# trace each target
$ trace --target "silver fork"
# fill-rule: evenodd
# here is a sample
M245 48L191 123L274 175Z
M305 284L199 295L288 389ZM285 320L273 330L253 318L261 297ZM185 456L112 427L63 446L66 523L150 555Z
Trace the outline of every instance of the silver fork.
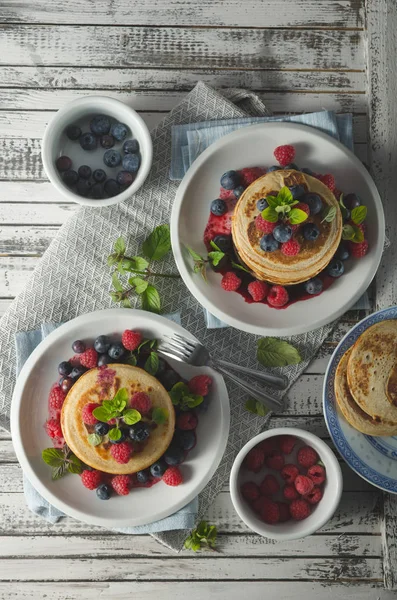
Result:
M270 409L275 410L279 410L283 408L283 402L276 399L271 396L257 387L238 377L224 367L240 371L255 377L260 383L264 382L284 390L288 383L287 378L280 376L262 373L221 360L214 360L206 348L201 343L190 340L176 333L171 337L166 335L167 341L161 341L157 351L176 360L195 366L210 366L226 376L233 381L248 393L252 395L259 400L263 400Z

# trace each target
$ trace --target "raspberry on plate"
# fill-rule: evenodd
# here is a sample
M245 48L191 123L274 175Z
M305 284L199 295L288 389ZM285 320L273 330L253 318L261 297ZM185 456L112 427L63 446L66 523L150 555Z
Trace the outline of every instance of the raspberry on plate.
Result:
M267 467L274 470L281 471L284 465L284 456L280 454L273 454L275 455L268 456L265 461Z
M283 145L275 148L274 152L274 156L281 166L285 166L294 161L295 155L295 150L294 146L290 145Z
M348 245L349 250L352 257L356 258L360 258L366 255L368 251L368 242L367 240L363 240L363 241L359 243L349 242Z
M289 509L292 519L297 520L297 521L302 520L306 518L310 515L311 511L310 506L306 500L302 499L297 499L290 503Z
M288 521L291 517L290 516L289 505L283 502L277 502L277 504L279 508L279 521L280 523Z
M318 464L315 464L309 468L307 472L307 476L313 481L316 486L320 485L325 481L326 477L326 475L324 467Z
M310 208L308 204L303 202L300 202L293 206L293 207L301 210L307 214L309 217L310 213Z
M260 302L264 300L267 296L269 290L269 286L266 282L260 281L252 281L248 286L248 291L255 303L256 302Z
M179 468L180 467L174 466L170 466L165 472L162 477L162 480L169 486L175 487L176 486L180 485L183 481L183 477Z
M279 508L278 503L274 502L268 499L263 505L260 515L263 521L268 524L274 524L278 522L280 517Z
M317 463L319 459L316 451L312 447L308 446L303 446L305 447L300 448L297 455L297 461L302 467L309 468Z
M111 485L115 492L119 495L128 495L130 491L131 485L131 478L127 475L117 475L111 478Z
M242 282L240 278L234 273L234 272L230 271L223 275L221 283L222 288L226 291L237 291L239 288Z
M197 426L198 420L196 415L192 412L183 412L177 417L177 421L176 424L179 429L187 431L188 430L192 430L196 428Z
M278 224L267 221L259 214L256 218L255 221L255 227L260 231L266 234L271 234L277 225Z
M93 415L93 410L94 410L102 405L95 403L88 403L83 407L82 412L82 419L85 424L90 425L94 425L99 422L97 418Z
M251 502L256 500L260 497L260 492L258 486L253 482L245 482L240 488L242 496L247 500Z
M61 427L60 421L56 419L50 419L46 422L45 426L46 432L49 437L53 439L55 438L59 438L63 437L63 433Z
M102 472L95 470L91 470L85 469L81 474L81 480L83 484L87 489L92 490L96 489L102 482Z
M259 167L252 167L250 168L244 168L239 171L241 178L242 184L247 187L266 172L266 169Z
M286 500L287 500L291 501L296 499L300 496L299 495L294 486L295 485L285 485L283 490L283 494Z
M285 464L281 471L281 477L285 480L287 484L293 484L296 478L299 474L299 470L297 466L293 464Z
M152 406L152 402L148 394L144 392L135 392L132 397L130 403L131 408L133 408L138 411L142 414L146 414L151 410Z
M133 452L132 445L127 442L122 442L118 444L112 444L110 450L112 457L120 464L127 464Z
M277 493L280 489L280 485L275 476L271 474L267 474L263 480L260 485L260 493L264 496L271 496Z
M299 243L296 239L292 238L287 242L281 244L281 252L286 256L296 256L300 251L301 247Z
M279 440L281 452L288 455L291 453L297 441L295 437L290 435L282 435Z
M51 389L49 397L49 408L57 411L61 409L66 396L66 395L62 389L57 385L56 385Z
M321 182L329 188L332 193L336 188L335 180L333 175L331 174L325 174L323 175L319 175L318 178Z
M305 496L311 492L314 486L314 484L312 480L308 477L304 475L298 475L295 480L294 483L296 489L299 494Z
M311 504L317 504L321 500L323 496L323 492L322 491L319 487L315 486L310 493L305 496L305 500Z
M262 467L264 463L265 458L263 450L257 446L250 450L247 455L245 459L245 466L249 471L258 472Z
M211 377L205 374L201 374L203 375L198 375L192 378L188 383L189 390L194 394L204 396L204 397L208 395L211 386L213 381Z
M273 285L270 290L267 297L267 301L271 306L276 307L281 307L287 304L289 300L289 296L287 290L283 286Z
M142 341L143 338L141 333L137 331L127 329L123 332L121 340L123 345L127 350L132 351L136 350Z
M94 348L88 348L86 351L79 355L80 364L85 367L89 369L94 368L97 366L98 354Z

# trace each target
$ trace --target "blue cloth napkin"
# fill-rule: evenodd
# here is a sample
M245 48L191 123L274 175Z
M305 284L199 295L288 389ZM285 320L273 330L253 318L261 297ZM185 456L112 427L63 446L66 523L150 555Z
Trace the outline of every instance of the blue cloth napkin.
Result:
M331 111L322 111L320 112L298 115L270 117L246 117L233 119L209 121L172 126L172 154L170 172L170 179L175 180L182 179L188 169L199 155L213 143L222 137L238 129L254 124L272 121L283 121L303 124L316 128L338 140L353 151L353 122L351 114L336 114ZM211 329L227 327L228 325L203 308L207 327ZM355 305L352 309L369 309L371 305L366 292Z
M196 498L177 512L165 518L146 525L131 527L114 529L114 531L127 534L138 534L157 533L163 531L190 529L194 527L198 512L198 498ZM19 332L15 334L17 370L17 376L29 356L39 343L50 333L59 326L59 324L49 323L44 323L39 330L24 332ZM46 501L37 491L24 475L23 482L25 499L29 509L34 513L42 517L53 525L66 515ZM166 315L166 317L175 322L180 323L180 315L177 313Z

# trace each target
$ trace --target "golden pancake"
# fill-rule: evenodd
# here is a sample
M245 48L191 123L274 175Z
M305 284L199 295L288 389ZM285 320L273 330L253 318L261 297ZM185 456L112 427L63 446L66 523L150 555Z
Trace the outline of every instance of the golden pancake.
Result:
M296 170L278 170L264 175L252 183L242 194L236 206L232 219L232 236L235 249L241 261L252 273L257 279L267 281L274 284L285 285L299 284L312 278L324 270L335 254L341 239L343 222L338 202L329 189L317 179ZM320 196L324 207L336 207L336 216L330 223L323 220L322 213L309 216L307 222L314 222L320 230L320 236L314 241L305 240L302 234L298 232L295 236L301 247L300 253L295 256L286 256L279 250L271 252L264 252L260 247L260 240L264 234L255 227L255 219L260 214L256 205L258 200L267 196L277 194L283 186L303 185L307 192L314 192Z
M75 455L79 457L84 463L100 471L115 474L125 474L134 473L148 467L161 457L170 444L175 428L175 412L169 394L156 378L140 368L122 364L110 364L104 369L95 368L88 371L77 380L67 395L62 408L61 417L61 424L64 437L67 444ZM158 425L153 428L147 441L140 445L139 450L135 450L127 464L120 464L114 460L110 452L111 445L108 441L97 446L90 445L88 441L88 435L93 432L93 426L85 425L82 419L82 410L85 405L92 402L100 404L104 399L112 399L120 388L126 388L131 396L138 391L147 393L150 397L153 408L159 407L167 410L168 416L166 423Z

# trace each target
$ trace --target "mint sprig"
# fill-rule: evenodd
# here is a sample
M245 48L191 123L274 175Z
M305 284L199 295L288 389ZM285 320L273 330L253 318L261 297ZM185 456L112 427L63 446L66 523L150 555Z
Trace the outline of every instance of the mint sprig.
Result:
M44 449L42 452L42 458L45 463L52 467L52 479L56 481L68 473L77 474L81 474L84 468L82 463L79 458L74 455L66 444L65 444L62 449L50 448Z
M196 552L202 549L208 549L215 550L216 541L217 535L217 530L216 526L210 524L205 521L201 521L198 526L194 529L186 540L184 545L186 549L190 549Z
M141 420L141 414L134 409L127 408L127 404L129 399L129 394L127 388L120 388L112 400L104 400L101 406L94 409L93 414L100 422L107 422L115 418L116 422L116 426L109 431L108 434L109 438L115 441L121 438L121 433L119 429L119 422L120 420L124 421L127 425L131 425Z
M265 417L269 412L269 409L261 402L255 399L248 399L245 404L245 408L250 412L259 416Z
M351 241L354 243L361 243L364 239L364 235L360 228L356 225L345 224L343 227L342 232L342 239L346 240Z
M177 382L172 388L169 393L172 402L174 406L178 406L182 411L185 411L196 407L200 405L204 400L203 396L197 395L191 392L186 384L182 382Z
M307 220L308 216L305 212L297 208L292 208L299 202L293 196L290 190L287 186L283 186L278 193L277 196L270 195L265 198L269 206L261 212L262 218L270 222L275 223L280 220L288 220L292 225L301 223Z
M208 259L206 259L189 246L185 246L188 252L193 260L193 272L201 275L203 279L207 282L206 268L208 263Z
M293 346L284 340L278 339L279 338L266 337L258 340L257 345L257 360L263 365L267 367L280 367L300 363L302 359L297 349Z

